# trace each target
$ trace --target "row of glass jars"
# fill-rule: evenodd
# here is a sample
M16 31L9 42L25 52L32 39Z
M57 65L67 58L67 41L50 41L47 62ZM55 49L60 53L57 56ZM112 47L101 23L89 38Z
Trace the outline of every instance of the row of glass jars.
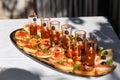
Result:
M95 56L96 52L96 42L95 38L92 37L94 36L90 36L89 39L86 39L86 31L82 30L76 30L75 32L75 36L72 36L72 25L68 24L65 24L61 26L61 31L60 28L60 22L58 21L50 21L50 18L41 18L41 24L42 30L41 28L40 33L41 39L49 39L50 41L50 45L48 46L59 46L64 48L65 52L69 58L73 58L73 56L74 56L76 60L82 60L80 61L85 63L83 64L90 65L94 65ZM30 17L28 18L31 25L32 23L33 25L30 30L30 34L34 36L35 35L37 35L37 28L35 27L37 18L36 17L32 18ZM74 51L77 53L73 54L73 52ZM69 51L73 50L72 51L72 52ZM30 20L32 19L33 21Z

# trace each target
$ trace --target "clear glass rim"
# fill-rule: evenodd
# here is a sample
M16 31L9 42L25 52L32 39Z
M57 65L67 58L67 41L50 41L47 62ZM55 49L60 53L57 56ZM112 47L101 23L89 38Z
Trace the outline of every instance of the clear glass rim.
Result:
M60 21L54 20L56 21L50 21L50 24L53 25L60 25Z
M41 21L50 21L50 18L40 18Z
M86 31L84 30L77 30L76 29L75 34L81 33L82 35L86 35Z
M63 30L64 29L72 28L72 25L70 24L64 24L61 26Z

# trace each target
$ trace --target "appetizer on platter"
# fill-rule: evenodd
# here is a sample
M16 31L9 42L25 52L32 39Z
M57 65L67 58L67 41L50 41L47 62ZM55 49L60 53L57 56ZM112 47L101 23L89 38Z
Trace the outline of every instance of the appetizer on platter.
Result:
M68 24L65 24L61 26L61 31L60 28L60 22L58 21L50 21L50 19L48 18L44 18L40 19L40 22L42 23L37 23L37 19L36 15L33 16L28 18L29 22L24 25L22 29L20 29L16 30L12 36L13 39L16 44L16 46L28 55L32 56L32 57L43 61L43 62L48 64L52 66L56 69L65 73L76 75L85 76L99 76L107 74L111 72L115 69L115 65L113 63L113 56L114 54L112 49L103 49L105 48L98 45L97 44L97 40L95 36L94 35L90 35L90 37L86 38L86 31L82 30L77 30L76 29L75 34L72 35L72 25Z

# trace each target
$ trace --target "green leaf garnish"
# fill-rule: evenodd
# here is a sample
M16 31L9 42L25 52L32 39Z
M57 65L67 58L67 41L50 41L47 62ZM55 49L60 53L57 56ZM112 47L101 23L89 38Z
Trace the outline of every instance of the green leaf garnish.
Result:
M64 63L62 59L61 61L60 59L59 64L63 64Z
M40 37L41 36L38 35L34 36L34 38L39 39Z
M81 67L77 64L74 64L74 70L76 70L80 68Z
M38 45L37 44L33 46L35 47L33 48L38 49Z
M106 65L111 66L113 65L113 60L111 59L106 61Z
M102 56L102 51L104 50L99 50L98 53L98 55Z
M26 31L23 33L28 34L28 32Z
M76 61L75 64L79 64L78 65L82 63L80 61Z
M69 62L73 62L73 59L69 58L68 61Z
M108 53L108 51L104 51L104 55L107 55Z
M43 49L42 52L44 53L48 53L50 51L46 49Z
M106 56L108 53L108 51L104 50L106 51L100 50L98 51L98 55L102 56Z

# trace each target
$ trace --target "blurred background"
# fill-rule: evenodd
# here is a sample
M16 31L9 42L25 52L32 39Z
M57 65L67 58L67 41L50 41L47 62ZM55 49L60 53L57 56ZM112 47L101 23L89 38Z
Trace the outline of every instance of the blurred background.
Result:
M12 19L27 18L27 16L33 12L36 12L39 18L40 17L75 17L92 16L103 16L107 18L111 24L112 24L113 28L120 39L120 36L120 4L120 0L0 0L0 19Z

